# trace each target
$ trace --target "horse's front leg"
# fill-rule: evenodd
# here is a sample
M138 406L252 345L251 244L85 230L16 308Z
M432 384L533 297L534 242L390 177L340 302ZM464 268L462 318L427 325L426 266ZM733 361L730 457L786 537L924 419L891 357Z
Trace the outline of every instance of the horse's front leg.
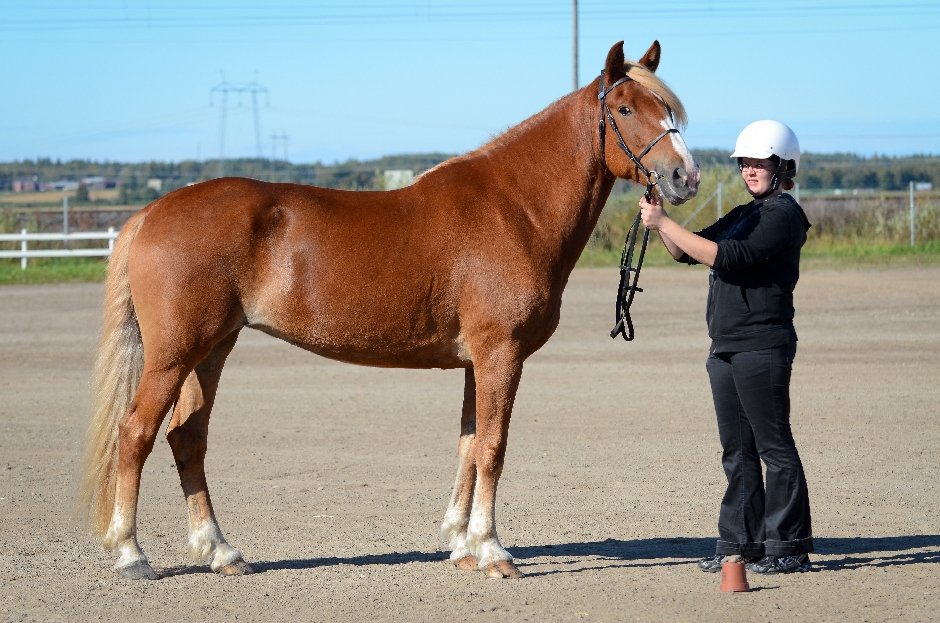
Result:
M475 461L476 399L476 387L473 368L466 368L465 373L465 388L462 411L460 440L458 446L458 470L451 498L441 529L441 538L451 550L450 560L460 569L475 571L478 567L477 560L467 545L467 533L476 478Z
M495 502L497 486L504 462L512 407L521 376L522 368L522 358L504 352L492 353L486 362L475 363L476 385L476 422L475 447L476 479L469 522L466 537L466 546L475 557L479 567L489 578L518 578L522 576L509 552L502 547L497 535L495 520Z

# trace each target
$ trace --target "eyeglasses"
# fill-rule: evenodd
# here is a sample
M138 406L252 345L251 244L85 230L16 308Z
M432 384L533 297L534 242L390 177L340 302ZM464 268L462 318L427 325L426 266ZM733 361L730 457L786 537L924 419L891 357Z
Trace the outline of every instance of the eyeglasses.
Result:
M776 167L773 164L757 163L750 164L743 162L739 164L739 168L741 172L745 171L747 169L752 169L756 171L767 170L771 170Z

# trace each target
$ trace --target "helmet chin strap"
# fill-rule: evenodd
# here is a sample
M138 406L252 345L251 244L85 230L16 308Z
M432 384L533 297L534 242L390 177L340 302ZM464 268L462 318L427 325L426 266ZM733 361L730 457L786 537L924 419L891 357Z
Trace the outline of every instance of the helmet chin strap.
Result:
M766 191L758 195L752 195L753 199L757 200L761 200L765 199L774 193L778 188L780 183L780 179L779 172L780 165L778 165L773 176L771 180L771 187Z
M757 200L761 200L765 199L774 193L778 188L779 184L779 180L776 173L772 179L771 188L764 192L758 195L752 195L753 199Z

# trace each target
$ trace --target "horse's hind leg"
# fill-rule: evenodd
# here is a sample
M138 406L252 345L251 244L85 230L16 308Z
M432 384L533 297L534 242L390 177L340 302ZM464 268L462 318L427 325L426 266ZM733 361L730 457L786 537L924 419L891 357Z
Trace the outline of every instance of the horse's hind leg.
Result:
M216 345L207 357L196 366L183 383L166 435L173 452L188 509L190 526L189 537L189 552L197 563L207 562L213 571L226 575L241 575L254 572L245 562L240 552L227 543L217 523L208 491L204 463L206 453L209 418L216 394L223 366L237 339L237 330Z
M130 579L157 579L157 575L150 565L137 540L136 520L141 473L145 461L151 451L161 423L178 393L185 370L180 367L158 369L145 364L144 370L133 401L119 423L119 438L114 505L109 526L103 541L103 546L119 555L115 568L124 577Z
M467 546L466 539L474 488L476 480L475 453L476 405L476 387L473 368L467 368L465 372L465 386L461 422L461 432L458 448L458 470L451 499L441 529L441 537L452 551L450 559L459 569L470 570L477 570L477 559Z

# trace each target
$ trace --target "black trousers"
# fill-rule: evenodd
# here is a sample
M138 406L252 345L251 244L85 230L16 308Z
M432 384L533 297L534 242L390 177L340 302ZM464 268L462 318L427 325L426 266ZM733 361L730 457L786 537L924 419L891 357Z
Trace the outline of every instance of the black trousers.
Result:
M720 508L716 554L755 557L766 555L785 556L812 552L813 546L809 498L803 467L791 432L789 388L792 364L796 351L796 342L785 346L749 352L710 354L706 364L712 390L723 452L722 461L728 483ZM762 476L761 459L766 466L766 489Z

